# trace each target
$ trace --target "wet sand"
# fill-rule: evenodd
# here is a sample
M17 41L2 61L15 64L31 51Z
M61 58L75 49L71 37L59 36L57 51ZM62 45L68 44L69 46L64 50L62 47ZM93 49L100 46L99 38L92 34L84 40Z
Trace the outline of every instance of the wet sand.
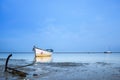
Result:
M17 75L14 75L10 73L4 72L4 65L5 61L4 59L0 59L0 80L120 80L120 63L107 63L103 62L89 63L82 63L66 62L60 62L44 63L36 63L30 66L19 68L17 68L17 69L25 72L29 74L25 77L21 77ZM24 60L14 60L16 59L9 61L9 67L13 67L14 69L14 67L23 66L31 63L33 62L29 62Z

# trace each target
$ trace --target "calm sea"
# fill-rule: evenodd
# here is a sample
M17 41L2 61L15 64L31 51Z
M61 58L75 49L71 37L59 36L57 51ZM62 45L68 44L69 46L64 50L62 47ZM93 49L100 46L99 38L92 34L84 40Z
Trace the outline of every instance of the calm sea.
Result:
M102 53L52 53L54 54L50 57L44 57L46 58L42 57L43 58L38 57L37 60L37 61L42 62L84 62L88 63L86 62L92 63L99 62L103 62L116 63L120 62L120 53L112 53L108 54ZM16 53L14 52L11 58L12 59L24 59L29 61L33 61L34 59L34 53L30 52L30 53L28 52L24 53L26 52L21 52L17 53L19 52ZM6 57L10 54L8 53L3 53L1 52L0 54L0 58L8 58Z

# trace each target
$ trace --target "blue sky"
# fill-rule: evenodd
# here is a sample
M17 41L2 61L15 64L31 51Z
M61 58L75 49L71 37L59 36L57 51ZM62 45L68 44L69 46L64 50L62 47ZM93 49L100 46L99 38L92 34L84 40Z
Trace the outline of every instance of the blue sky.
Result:
M120 21L120 0L1 0L0 3L0 52L5 51L32 51L33 45L46 49L47 48L51 48L57 51L104 51L109 49L113 51L120 51Z

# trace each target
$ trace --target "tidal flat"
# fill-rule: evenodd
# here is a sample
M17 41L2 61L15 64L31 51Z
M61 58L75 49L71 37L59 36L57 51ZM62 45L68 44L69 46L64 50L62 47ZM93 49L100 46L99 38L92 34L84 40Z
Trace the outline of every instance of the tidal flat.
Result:
M57 62L43 63L37 62L33 63L32 61L28 61L19 59L11 59L8 66L27 73L29 74L25 77L22 77L18 75L6 72L4 72L4 66L5 68L4 62L5 64L5 59L0 59L0 80L120 80L120 63L116 63L98 62L91 63L75 62ZM29 66L26 66L24 65L28 65ZM29 65L30 63L32 65Z

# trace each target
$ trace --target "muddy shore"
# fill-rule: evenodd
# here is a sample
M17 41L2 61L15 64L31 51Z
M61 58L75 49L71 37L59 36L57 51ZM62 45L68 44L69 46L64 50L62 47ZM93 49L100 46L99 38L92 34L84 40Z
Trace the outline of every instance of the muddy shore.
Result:
M35 63L31 65L24 67L19 67L22 66L27 65L32 63L33 62L29 62L24 60L14 60L16 59L10 60L9 65L9 67L15 68L21 71L23 71L29 74L25 77L22 77L17 75L6 72L4 72L4 65L5 61L4 59L0 59L0 80L119 80L120 78L120 63L107 63L103 62L89 63L82 63L66 62L60 62L44 63Z

